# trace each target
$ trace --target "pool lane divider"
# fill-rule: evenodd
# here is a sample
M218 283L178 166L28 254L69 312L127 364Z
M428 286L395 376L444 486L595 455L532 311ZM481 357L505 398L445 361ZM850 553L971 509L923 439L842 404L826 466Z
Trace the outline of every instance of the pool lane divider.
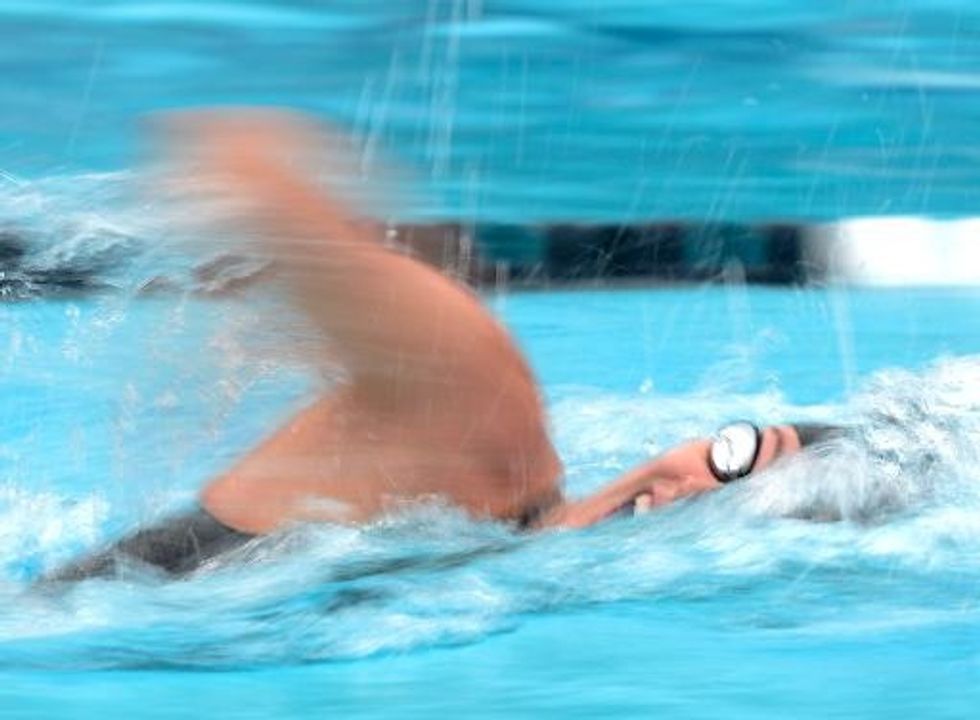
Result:
M821 247L828 244L828 229L836 225L814 226L785 222L753 223L662 221L630 224L561 222L533 224L475 223L395 223L385 226L385 242L480 288L545 288L565 285L668 284L692 282L739 282L790 285L826 280L829 263ZM0 227L0 300L13 300L110 290L116 283L105 283L110 271L118 271L128 258L117 257L110 268L67 259L59 268L33 261L43 247L36 237ZM233 292L261 280L270 273L245 257L207 258L185 278L162 276L146 280L145 292L177 292L189 290L203 294Z
M789 285L805 283L809 278L806 249L807 227L788 223L748 224L726 223L695 223L678 221L623 225L562 223L531 225L484 224L466 225L453 223L388 226L387 240L420 258L478 286L510 285L530 287L568 284L636 282L663 283L729 281Z

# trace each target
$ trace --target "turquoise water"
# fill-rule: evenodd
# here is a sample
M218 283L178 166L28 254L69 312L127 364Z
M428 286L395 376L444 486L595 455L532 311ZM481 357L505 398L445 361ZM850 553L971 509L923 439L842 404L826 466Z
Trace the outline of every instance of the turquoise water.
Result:
M16 717L492 717L972 717L980 703L980 393L980 290L907 290L700 288L511 294L486 298L519 339L542 383L571 495L586 494L641 459L733 418L834 420L862 429L832 454L797 458L750 482L640 518L580 532L529 537L461 517L448 508L424 507L366 528L316 528L264 541L177 584L146 577L83 583L61 594L38 594L29 585L43 571L191 501L198 487L331 380L312 376L298 352L306 333L262 288L241 299L201 299L193 272L201 251L174 242L175 219L132 185L140 118L152 110L215 103L276 103L304 108L354 131L367 178L387 163L403 168L396 215L491 220L587 219L808 220L894 212L959 217L976 213L979 11L969 3L928 0L805 3L777 0L675 4L617 0L478 0L189 3L0 1L0 68L0 226L27 236L32 270L91 269L112 291L81 298L0 304L0 714ZM163 275L176 289L156 297L135 297L134 288Z
M244 301L103 298L4 305L5 365L0 478L0 706L19 717L248 717L498 715L632 716L660 712L689 717L891 717L902 710L923 717L969 717L979 701L980 488L975 465L980 448L980 293L973 290L887 292L762 290L733 287L508 295L487 300L514 330L542 380L572 494L588 492L638 460L733 417L834 419L862 424L862 440L831 455L798 459L740 486L648 516L577 533L530 537L465 520L446 508L425 508L365 529L322 528L270 540L185 582L93 581L52 597L28 591L29 579L77 552L187 503L197 486L295 406L315 382L301 366L272 349L301 330L266 325L281 314L260 296Z
M195 105L267 103L303 107L339 121L359 135L366 167L395 158L410 167L414 192L401 209L419 215L483 217L491 220L695 218L819 218L888 213L955 215L975 213L974 189L980 179L976 154L980 80L980 7L962 0L827 0L816 4L788 0L717 0L685 4L631 0L390 0L185 2L6 0L0 4L0 30L19 41L0 48L0 67L11 80L0 87L2 170L18 179L114 170L132 165L140 115L158 109Z

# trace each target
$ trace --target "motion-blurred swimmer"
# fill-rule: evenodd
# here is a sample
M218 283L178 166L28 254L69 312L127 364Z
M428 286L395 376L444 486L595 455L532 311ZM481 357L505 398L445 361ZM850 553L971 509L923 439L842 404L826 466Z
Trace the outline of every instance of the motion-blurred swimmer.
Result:
M176 139L171 149L193 168L193 180L223 198L235 198L241 233L258 239L259 249L275 262L291 296L330 343L323 362L341 362L347 373L346 381L328 395L315 400L234 465L202 488L197 509L152 528L141 530L101 552L50 574L49 580L70 580L113 574L126 564L148 565L173 574L189 573L203 562L259 536L305 522L358 523L409 504L439 498L479 518L506 520L524 528L584 527L617 514L646 512L672 501L709 491L767 468L781 458L839 431L829 426L779 425L760 428L744 421L724 427L715 438L687 442L634 469L589 498L571 501L561 492L562 465L551 442L537 384L513 340L469 290L430 267L383 245L381 232L335 196L320 189L301 168L321 142L306 120L282 113L241 111L194 114L170 122Z

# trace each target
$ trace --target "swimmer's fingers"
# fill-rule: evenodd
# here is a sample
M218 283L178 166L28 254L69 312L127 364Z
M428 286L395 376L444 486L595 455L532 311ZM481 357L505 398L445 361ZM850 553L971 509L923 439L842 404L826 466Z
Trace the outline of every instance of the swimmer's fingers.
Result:
M194 174L236 176L241 180L250 181L259 173L267 173L271 170L305 179L327 195L342 198L348 206L365 205L372 211L394 204L394 196L399 195L406 180L399 169L378 158L371 145L361 148L350 133L321 120L293 111L276 108L237 107L160 113L149 119L150 133L159 155L180 161Z
M650 512L654 506L653 498L650 493L642 493L633 500L633 514L638 515L645 514Z
M313 132L302 119L283 113L250 109L227 109L190 111L158 114L148 120L152 167L157 190L165 191L167 199L187 205L183 209L195 219L201 216L208 220L249 220L248 211L253 199L244 184L272 168L306 175L310 170L302 166L299 159L302 155L313 156Z
M175 216L184 224L206 228L210 239L229 235L214 231L217 227L233 231L234 242L251 244L250 250L283 260L302 260L317 251L311 247L324 241L323 230L330 227L331 242L359 242L378 238L378 229L359 219L344 195L335 191L340 179L354 177L352 148L340 135L303 116L280 110L240 108L171 113L154 116L150 123L154 157L153 176L154 189L180 208ZM323 192L322 185L328 185L331 192Z
M246 170L256 162L273 163L299 171L308 169L326 135L311 119L287 111L256 108L226 108L220 109L185 111L156 114L149 119L150 136L161 156L184 163L192 169L232 174L241 170Z

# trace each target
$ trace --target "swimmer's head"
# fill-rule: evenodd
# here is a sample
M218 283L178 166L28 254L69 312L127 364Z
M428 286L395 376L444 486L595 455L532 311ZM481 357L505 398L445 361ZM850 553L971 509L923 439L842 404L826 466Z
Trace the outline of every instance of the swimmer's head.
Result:
M541 525L558 524L569 526L584 526L612 517L645 513L678 500L721 488L728 484L751 478L804 449L826 443L846 434L846 428L830 425L804 424L757 426L750 422L742 421L726 425L708 439L695 440L675 447L626 473L619 479L589 498L562 506L545 518Z
M614 513L630 515L664 505L683 498L697 495L758 474L784 458L800 451L803 445L799 434L793 425L757 426L746 420L723 425L710 439L692 441L669 450L637 471L636 489Z
M619 514L631 514L641 512L757 475L781 460L806 449L831 442L844 436L847 428L831 424L800 423L781 425L759 426L747 421L737 421L723 426L709 440L687 443L666 452L647 467L652 481L621 508Z

